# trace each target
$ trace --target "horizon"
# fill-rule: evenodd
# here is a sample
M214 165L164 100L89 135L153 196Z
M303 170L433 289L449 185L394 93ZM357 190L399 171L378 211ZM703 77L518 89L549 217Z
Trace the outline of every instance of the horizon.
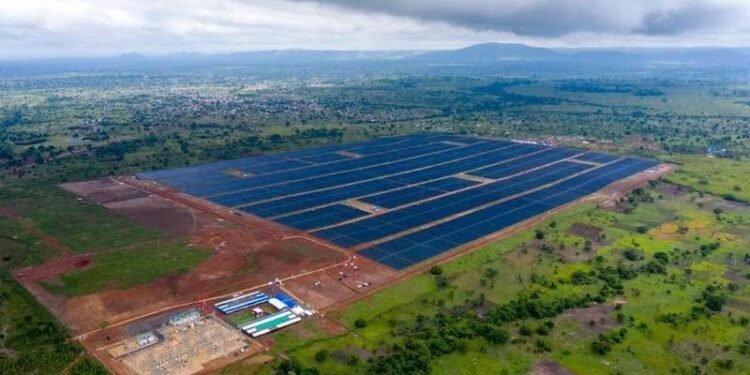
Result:
M212 57L259 53L308 52L339 53L403 53L405 58L408 54L416 55L434 52L441 52L460 51L474 47L492 45L500 47L513 46L520 46L532 49L540 49L563 52L611 51L616 52L631 53L664 51L671 52L702 50L734 50L741 51L750 50L750 46L714 46L706 45L684 46L646 46L642 47L628 46L589 47L543 46L522 43L487 41L449 48L420 49L410 48L382 49L333 49L297 48L254 49L213 52L188 50L159 53L155 52L125 51L115 54L89 55L71 55L24 57L0 57L0 62L29 62L75 60L99 60L125 58L161 58L184 57Z

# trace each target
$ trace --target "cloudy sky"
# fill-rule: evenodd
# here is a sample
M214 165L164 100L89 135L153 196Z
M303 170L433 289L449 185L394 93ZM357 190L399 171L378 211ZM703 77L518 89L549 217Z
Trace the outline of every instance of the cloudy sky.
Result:
M318 49L431 49L459 47L478 42L518 42L542 46L569 47L710 46L750 46L750 0L315 0L0 0L0 58L17 58L59 56L99 56L135 52L149 54L184 52L220 52L295 48Z

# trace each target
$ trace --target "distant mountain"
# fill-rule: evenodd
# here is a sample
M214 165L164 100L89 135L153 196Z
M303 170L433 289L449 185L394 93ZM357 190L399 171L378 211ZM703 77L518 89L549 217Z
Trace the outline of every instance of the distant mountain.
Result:
M213 57L227 59L248 61L249 62L282 62L286 63L295 62L325 62L346 61L369 60L384 60L405 58L414 55L416 52L402 51L350 51L328 50L309 50L291 49L289 50L255 51L231 53L227 55L213 55Z
M598 74L612 72L636 72L657 69L674 69L689 68L698 69L711 68L715 71L721 71L728 67L738 71L750 70L750 49L736 48L589 48L585 49L563 48L558 49L534 47L521 44L484 43L453 50L425 51L356 51L334 50L280 50L254 51L219 54L181 53L168 55L152 56L130 53L114 57L92 58L41 59L24 61L0 61L0 76L38 75L73 72L182 73L220 69L246 69L258 74L278 73L282 70L315 74L320 72L354 74L384 72L411 72L430 73L441 67L448 69L479 68L507 72L511 70L525 74L547 73L574 74Z
M450 50L427 52L413 57L414 60L425 61L431 61L443 63L485 63L506 61L555 59L560 57L559 53L551 49L527 46L522 44L488 43L483 43L455 50Z

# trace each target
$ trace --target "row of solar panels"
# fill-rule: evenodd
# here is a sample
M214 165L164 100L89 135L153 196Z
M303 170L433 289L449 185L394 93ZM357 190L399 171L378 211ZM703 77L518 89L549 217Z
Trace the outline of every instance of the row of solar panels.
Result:
M352 161L362 165L348 166L343 163L336 163L284 173L281 179L276 175L261 176L240 181L223 187L227 189L223 194L211 195L208 199L216 203L231 206L238 206L285 196L323 189L380 178L386 176L420 169L482 153L490 152L501 148L510 147L508 143L494 142L487 142L463 147L442 143L432 143L411 148L408 153L384 154ZM267 183L258 182L264 177L274 178Z
M379 207L394 208L469 187L478 183L450 177L460 171L474 175L481 175L484 168L477 170L467 169L478 166L470 161L457 161L450 165L436 166L433 171L423 177L427 179L442 178L404 188L398 188L396 184L401 176L390 176L366 184L374 190L387 192L365 195L370 191L359 188L365 184L351 185L332 190L288 198L269 203L278 206L287 203L285 209L303 209L307 206L327 204L341 200L355 198ZM581 152L564 149L551 149L520 157L526 149L519 150L511 148L502 153L499 159L487 158L486 163L493 163L491 174L493 178L504 178L572 156ZM277 219L281 223L302 230L308 230L336 224L365 215L362 211L346 208L338 206L327 206L309 211L305 211ZM413 174L407 174L403 176L408 177L415 183ZM246 211L257 213L249 207ZM283 211L271 211L277 213ZM517 145L521 147L528 145Z
M389 137L376 140L373 146L361 151L362 146L338 144L316 147L316 148L271 155L265 155L222 161L194 166L139 173L138 177L158 181L182 189L204 185L214 185L237 180L238 178L224 172L234 169L254 174L274 173L291 169L300 168L307 166L344 160L350 158L336 152L349 148L356 152L367 154L371 150L377 152L383 147L393 147L397 144L415 142L420 136L406 136L404 137Z
M396 234L400 232L446 218L453 215L518 194L533 188L556 182L561 179L586 170L593 167L591 165L569 162L561 162L522 175L473 188L401 209L374 216L358 221L316 232L315 235L341 246L346 247L354 246Z
M325 177L316 182L316 189L303 190L290 196L278 197L273 201L255 203L240 209L262 217L282 215L351 198L371 195L451 176L458 173L469 171L475 168L505 161L528 153L528 145L513 145L507 146L478 144L487 148L477 150L474 146L464 147L438 157L434 155L418 160L418 164L406 162L376 167L374 171L365 175L360 172L342 174L334 179ZM304 187L298 186L295 191Z
M202 181L200 177L208 172L216 174L224 174L225 169L236 169L253 172L247 168L239 167L228 168L224 165L201 167L201 171L192 175L192 184L176 186L168 180L162 182L179 188L184 191L194 195L204 197L228 193L235 191L274 185L290 181L330 174L400 159L458 147L457 145L452 145L440 142L446 137L440 136L424 136L390 140L390 144L383 145L381 140L377 140L373 147L366 144L350 145L346 150L363 157L341 159L292 168L267 168L264 172L248 178L237 178L232 176L226 181ZM293 153L282 153L274 157L281 158L290 158L294 157ZM325 150L328 146L324 146L324 150L319 150L323 156L331 152ZM371 147L377 152L369 153Z
M396 269L402 269L462 245L479 239L554 208L571 202L594 192L618 180L655 166L655 162L631 159L622 160L584 173L555 185L490 206L456 218L365 249L360 254Z

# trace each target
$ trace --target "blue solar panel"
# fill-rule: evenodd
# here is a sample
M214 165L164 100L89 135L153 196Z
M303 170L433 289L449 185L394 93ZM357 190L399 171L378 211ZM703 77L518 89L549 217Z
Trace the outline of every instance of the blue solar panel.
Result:
M187 190L188 193L204 197L230 193L238 191L280 185L308 179L316 179L326 176L338 176L355 171L419 157L425 155L437 153L458 148L455 146L442 143L430 143L419 145L411 145L406 149L395 152L383 153L370 156L311 166L304 168L276 173L271 173L253 178L234 181L227 183L201 186Z
M263 174L272 172L276 172L299 168L311 165L313 163L296 160L281 160L277 162L260 165L255 165L240 167L236 169L245 172L249 172L255 174Z
M279 219L276 221L291 227L302 230L308 230L323 227L353 219L359 217L368 215L368 213L352 207L340 204L338 204L287 216Z
M313 155L299 158L299 160L302 160L314 163L324 163L349 159L350 157L335 153L323 153L319 155Z
M602 188L622 178L654 166L655 162L632 159L625 159L598 169L592 170L553 186L472 212L468 214L398 238L378 244L372 247L362 250L360 254L398 269L404 268L451 249L457 245L471 242L537 215L550 209L573 201Z
M354 243L360 244L372 241L382 237L383 232L393 235L405 230L435 221L502 199L524 192L530 189L562 179L593 167L586 165L569 162L562 162L557 164L545 167L529 173L492 183L483 185L454 194L439 198L419 204L379 215L357 222L327 229L316 233L320 236L334 243L341 245Z
M478 184L478 182L453 177L404 188L359 199L366 202L381 207L392 208L415 202L421 200L445 194L445 193L470 187Z
M365 184L373 181L388 181L397 184L389 188L401 187L406 183L398 183L398 176L404 174L410 174L417 170L428 168L437 164L446 163L452 164L455 159L463 160L468 157L493 151L507 146L495 144L479 144L439 153L386 164L343 173L334 174L276 185L269 187L230 193L208 198L216 203L234 206L252 204L256 206L261 205L260 209L251 207L246 209L250 212L259 212L270 209L279 214L293 211L289 210L283 211L278 207L289 206L289 201L294 201L297 209L304 205L311 207L385 190L373 190L364 194L357 188L357 184ZM272 202L258 204L253 202L269 200L275 198L282 198ZM320 189L331 189L321 194ZM336 199L324 197L332 194ZM317 204L301 203L303 201Z
M407 136L389 137L356 144L333 144L309 149L137 174L141 178L150 179L219 204L273 220L296 229L313 232L316 236L344 247L365 248L361 253L391 267L400 269L442 253L594 192L614 181L654 166L655 162L624 158L595 152L444 134L433 135L417 134ZM365 212L349 205L352 199L373 205L374 213ZM464 177L475 176L480 182Z
M580 153L579 151L567 149L554 149L543 153L537 154L511 164L503 164L484 168L471 172L472 174L483 177L495 179L503 178L520 173L570 157Z
M593 152L589 152L575 158L578 160L587 161L597 163L601 163L605 164L616 160L620 158L619 156L600 153Z

